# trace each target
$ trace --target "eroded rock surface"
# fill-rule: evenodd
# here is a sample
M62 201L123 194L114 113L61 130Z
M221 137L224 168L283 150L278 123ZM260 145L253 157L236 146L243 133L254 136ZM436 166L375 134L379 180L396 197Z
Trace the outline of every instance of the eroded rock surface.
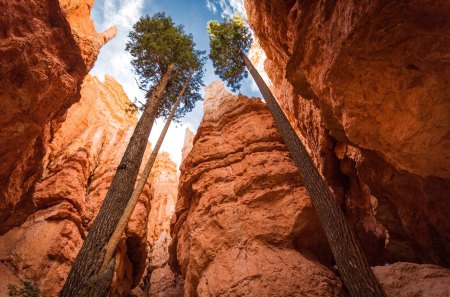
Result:
M34 184L42 173L44 156L48 145L64 119L65 113L69 107L80 99L80 86L85 76L91 68L102 45L114 36L115 28L108 29L105 33L98 34L89 16L94 0L41 0L37 1L1 0L0 23L0 189L0 234L21 223L34 211L31 198Z
M185 279L184 296L273 296L274 292L280 296L339 296L343 295L340 280L329 270L315 260L329 261L330 257L325 238L296 169L264 103L257 99L250 99L240 95L234 96L226 91L222 83L215 82L206 89L204 108L204 116L194 140L194 145L182 164L177 207L171 230L174 240L171 250L171 265L182 273Z
M175 210L178 190L178 178L177 165L170 158L168 153L164 152L159 154L152 169L150 180L154 189L151 205L151 209L148 220L147 231L148 229L147 239L149 248L146 272L139 286L134 290L130 296L149 296L178 297L182 296L183 284L183 279L180 275L173 273L168 264L169 256L168 248L172 240L170 233L170 222Z
M408 297L412 296L417 297L435 297L439 296L446 297L450 297L450 270L435 265L425 264L404 263L400 262L392 265L380 266L373 268L375 274L384 288L388 296Z
M326 1L298 1L246 0L245 4L249 23L267 57L264 68L271 82L270 86L295 129L308 148L316 165L343 204L349 222L354 228L372 264L401 261L450 265L450 205L448 201L450 185L450 137L449 65L449 61L445 58L450 49L450 6L448 2L420 1L398 2L376 1L344 2Z
M22 278L33 280L46 296L57 296L87 233L100 207L130 138L137 120L135 113L126 111L130 102L120 85L113 78L106 76L104 84L96 78L88 76L83 83L80 101L72 106L60 128L54 135L44 159L44 173L36 185L32 198L32 204L37 211L26 219L26 223L11 229L0 238L0 262L13 274L17 274ZM126 236L120 242L116 256L116 272L111 290L111 296L126 296L130 289L138 284L145 269L145 261L147 257L147 221L151 188L147 185L136 207L126 231ZM1 288L8 285L0 281Z

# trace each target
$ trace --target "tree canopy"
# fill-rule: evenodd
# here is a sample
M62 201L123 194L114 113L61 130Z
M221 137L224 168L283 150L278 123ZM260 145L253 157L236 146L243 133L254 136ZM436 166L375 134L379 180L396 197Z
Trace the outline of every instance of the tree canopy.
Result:
M174 64L175 66L173 74L164 92L163 97L157 109L156 117L168 118L167 117L184 83L190 76L193 72L193 76L182 100L182 104L175 115L175 120L180 118L193 109L195 102L202 99L199 92L203 85L203 78L204 74L203 67L205 62L204 51L196 50L192 35L185 33L182 25L176 26L170 17L165 15L165 13L159 12L152 16L143 16L137 21L129 35L129 40L126 45L126 50L129 51L133 58L131 62L138 77L140 87L146 91L147 99L153 91L162 75L164 74L170 64Z
M202 100L202 97L200 91L204 85L203 80L204 72L202 68L206 60L206 57L200 57L201 67L193 72L183 71L174 75L168 85L163 95L165 99L161 101L157 111L157 117L161 117L167 119L176 100L187 79L192 75L188 86L182 98L180 105L177 109L173 118L173 121L177 122L195 107L195 102Z
M213 21L209 21L207 26L210 39L210 57L213 63L215 69L215 73L231 87L233 91L239 90L241 86L240 81L248 76L248 74L241 54L247 54L253 41L251 35L250 31L239 14L235 14L232 18L225 18L223 22Z

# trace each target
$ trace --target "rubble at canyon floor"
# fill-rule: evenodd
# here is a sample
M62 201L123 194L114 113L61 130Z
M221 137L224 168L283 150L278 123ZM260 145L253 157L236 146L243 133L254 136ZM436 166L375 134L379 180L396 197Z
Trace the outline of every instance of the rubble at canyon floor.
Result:
M355 234L376 277L389 297L450 297L450 61L450 4L446 1L308 1L244 0L247 20L255 39L250 55L340 206L351 229ZM325 234L307 191L273 118L263 100L229 92L221 81L214 81L204 88L202 121L196 131L186 130L181 164L176 164L167 152L160 153L115 253L114 275L108 296L153 297L200 296L349 296L335 262ZM97 34L90 16L94 0L53 0L31 1L3 0L0 15L0 223L0 296L10 296L12 289L28 288L48 297L58 296L76 257L97 215L138 120L138 112L129 109L132 102L119 82L110 75L102 79L89 74L102 47L116 35L115 26ZM150 141L143 157L148 158L151 152Z

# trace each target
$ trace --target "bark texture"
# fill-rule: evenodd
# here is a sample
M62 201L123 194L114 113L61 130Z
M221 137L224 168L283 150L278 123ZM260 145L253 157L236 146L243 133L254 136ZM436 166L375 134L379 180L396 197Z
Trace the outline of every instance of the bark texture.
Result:
M53 297L58 296L89 230L100 208L138 120L136 113L125 111L130 102L121 85L110 76L105 76L104 83L95 77L87 76L82 84L80 101L76 103L69 109L64 121L49 144L43 163L44 171L40 179L35 185L31 201L37 209L24 223L11 229L0 237L0 264L2 272L0 279L0 296L7 296L8 274L32 281L41 291L43 296ZM146 228L151 198L153 192L150 179L141 196L115 255L115 274L110 289L110 296L125 296L138 281L145 270L145 261L147 257L147 235ZM144 157L149 157L149 144Z
M382 265L399 261L436 264L450 267L450 205L448 201L450 186L449 172L450 162L449 148L450 116L450 62L446 55L450 50L450 1L389 1L385 0L365 1L335 1L331 0L307 1L244 0L248 21L267 59L255 64L261 74L265 72L270 79L268 85L322 174L334 190L340 188L342 192L340 199L349 223L360 241L371 265Z
M99 277L99 271L103 261L105 251L105 247L111 235L116 227L132 193L139 169L145 150L150 132L155 118L156 108L166 86L170 78L174 66L172 63L161 78L156 88L152 94L140 119L135 129L103 203L91 229L78 255L70 272L67 280L59 296L61 297L78 296L104 296L107 291L100 286L92 286L92 281Z
M326 246L326 239L305 188L280 134L266 105L260 99L230 94L219 80L205 88L204 116L196 134L192 148L182 163L176 212L171 224L173 241L170 250L172 267L182 273L184 278L184 297L238 296L255 297L286 296L299 297L306 296L329 297L346 296L339 278L331 271L317 262L309 248L316 252Z
M190 77L185 83L176 100L168 117L155 146L147 161L144 169L134 189L126 207L107 245L105 254L100 272L102 272L108 265L114 253L118 243L126 227L136 205L141 194L146 184L154 163L158 154L172 120L190 81Z
M170 233L170 221L175 209L177 199L178 175L177 164L172 161L167 152L161 152L158 156L152 169L150 179L154 188L147 228L147 241L149 247L146 264L147 268L143 276L139 285L131 291L128 297L179 297L183 296L183 280L182 276L173 272L168 264L169 255L168 251L168 247L172 240Z
M268 87L249 59L244 55L242 55L245 63L261 92L280 132L304 182L326 235L340 273L345 285L352 296L386 296L383 289L376 278L369 266L363 251L354 234L347 224L345 217L326 182L320 174L314 164L305 147L294 130Z

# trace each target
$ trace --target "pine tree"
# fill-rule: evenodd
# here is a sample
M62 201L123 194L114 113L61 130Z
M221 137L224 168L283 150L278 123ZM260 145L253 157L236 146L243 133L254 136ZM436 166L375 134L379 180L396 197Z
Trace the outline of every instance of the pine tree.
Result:
M251 34L239 14L230 19L226 18L223 22L212 21L208 22L208 32L210 36L210 57L215 68L215 72L234 91L239 90L241 80L248 75L245 67L249 70L260 90L302 178L327 237L330 246L343 281L351 296L370 297L386 297L385 293L368 264L363 251L353 232L346 223L345 217L329 187L316 168L305 147L294 130L268 87L256 69L246 55L252 43Z
M142 193L155 161L170 125L174 118L179 105L188 87L191 80L190 76L186 81L167 118L159 137L142 173L140 178L136 184L126 208L124 211L122 216L108 243L100 272L105 271L113 256L120 239L123 234L138 200Z
M99 212L74 263L59 297L80 296L84 297L97 296L106 296L114 273L115 262L114 257L107 264L107 268L100 272L107 246L111 236L116 228L132 194L152 126L155 119L160 116L164 117L175 103L176 94L180 91L180 82L185 81L190 73L197 72L191 81L184 97L184 107L180 112L180 116L193 108L196 101L200 99L198 91L202 84L203 67L203 53L194 49L195 45L191 35L185 34L182 26L175 26L171 18L162 13L158 13L151 17L146 16L139 19L129 36L130 39L126 47L133 57L132 63L138 76L141 88L147 90L147 102L143 108L143 112L130 140Z

